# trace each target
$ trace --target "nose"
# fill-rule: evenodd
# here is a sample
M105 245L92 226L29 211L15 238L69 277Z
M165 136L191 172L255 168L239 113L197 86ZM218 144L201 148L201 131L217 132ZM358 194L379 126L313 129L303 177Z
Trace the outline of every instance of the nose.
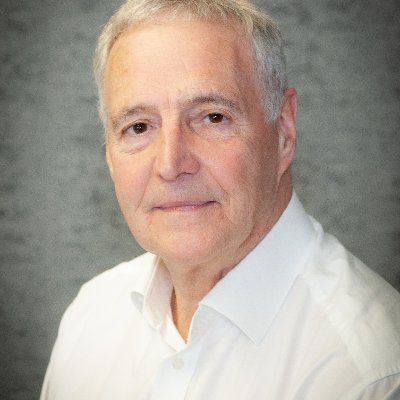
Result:
M194 153L194 143L193 134L183 127L178 123L174 123L162 128L157 142L156 157L154 164L155 173L164 180L169 181L173 181L182 175L191 175L196 173L199 169L199 163Z

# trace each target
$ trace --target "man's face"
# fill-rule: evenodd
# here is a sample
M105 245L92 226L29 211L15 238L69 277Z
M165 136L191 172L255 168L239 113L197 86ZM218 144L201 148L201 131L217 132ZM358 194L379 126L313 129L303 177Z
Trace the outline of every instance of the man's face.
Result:
M112 48L106 69L105 86L105 100L108 136L107 158L120 206L131 231L143 248L160 256L167 263L189 267L239 261L247 247L253 247L265 233L274 210L277 189L282 172L278 129L266 123L255 77L248 43L239 30L209 23L175 19L169 22L143 24L122 34Z

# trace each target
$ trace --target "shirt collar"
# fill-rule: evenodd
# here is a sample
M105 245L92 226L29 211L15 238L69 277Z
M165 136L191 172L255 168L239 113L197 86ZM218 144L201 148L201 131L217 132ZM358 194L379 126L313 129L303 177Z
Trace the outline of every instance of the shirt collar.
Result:
M164 265L159 257L149 254L151 258L150 265L142 266L150 268L143 268L143 272L132 288L131 295L132 300L135 306L143 315L150 325L157 329L158 329L165 320L166 316L170 314L170 302L172 291L172 283Z
M314 227L309 216L305 212L297 197L295 193L286 209L272 229L253 251L246 256L242 261L225 276L200 303L200 307L205 306L214 310L228 318L256 344L261 341L274 319L285 299L297 276L304 265L317 236L317 232Z

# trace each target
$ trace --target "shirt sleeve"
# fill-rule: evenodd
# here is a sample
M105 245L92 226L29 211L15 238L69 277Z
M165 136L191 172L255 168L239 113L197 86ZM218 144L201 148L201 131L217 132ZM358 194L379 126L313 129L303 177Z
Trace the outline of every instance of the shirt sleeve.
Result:
M360 400L400 400L400 373L397 373L381 379L373 383L367 387L359 399Z
M59 352L58 347L59 349L59 344L61 333L61 329L63 325L65 325L67 318L68 308L61 321L56 341L52 350L50 360L47 368L42 387L40 398L40 400L51 400L50 393L50 387L51 383L54 379L53 374L54 376L54 370L53 372L55 360L58 356Z
M71 334L71 326L75 326L71 321L75 315L73 313L76 300L74 300L68 307L64 313L60 323L56 340L52 350L50 360L47 368L42 387L40 398L40 400L50 400L54 398L54 397L51 393L52 386L57 379L56 366L60 358L64 357L68 350L67 343L68 345L68 340L65 340L66 332Z

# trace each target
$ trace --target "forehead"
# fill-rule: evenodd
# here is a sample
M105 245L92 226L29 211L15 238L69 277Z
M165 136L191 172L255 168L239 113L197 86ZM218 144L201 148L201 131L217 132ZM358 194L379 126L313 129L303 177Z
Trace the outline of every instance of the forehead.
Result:
M199 21L182 18L173 18L173 20L142 23L123 32L114 44L110 52L105 75L105 99L107 108L117 107L116 103L137 97L146 97L167 94L173 98L179 93L198 91L229 91L243 97L250 88L255 89L253 61L249 39L238 24L222 25L207 21Z

